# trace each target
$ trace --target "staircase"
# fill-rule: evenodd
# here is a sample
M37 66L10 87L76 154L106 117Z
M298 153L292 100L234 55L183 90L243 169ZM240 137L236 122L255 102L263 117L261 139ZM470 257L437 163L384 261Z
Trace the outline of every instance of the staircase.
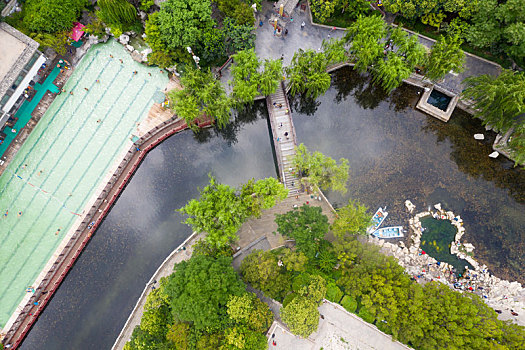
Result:
M300 193L300 182L298 178L295 174L295 170L292 164L292 159L295 154L296 138L295 130L288 100L286 96L284 85L281 83L277 91L266 98L272 132L278 164L281 181L289 191L289 196L294 196Z

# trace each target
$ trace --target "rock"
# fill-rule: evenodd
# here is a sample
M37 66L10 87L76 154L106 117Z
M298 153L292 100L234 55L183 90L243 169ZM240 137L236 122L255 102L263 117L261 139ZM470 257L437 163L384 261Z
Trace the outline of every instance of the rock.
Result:
M137 51L133 51L132 53L131 51L131 56L134 61L141 63L143 60L143 56Z
M127 45L129 43L130 37L128 35L124 34L122 34L118 39L119 42L123 45Z
M474 139L479 140L484 140L484 134L481 134L477 133L479 134L474 134Z
M409 200L406 200L405 203L405 205L408 211L411 213L413 212L416 206Z
M466 251L468 252L472 252L475 248L472 244L468 243L464 243L463 246L464 246Z
M147 15L144 11L140 11L139 14L141 20L145 20Z
M132 46L128 44L129 45L125 45L126 49L130 51L131 52L135 51L134 50L133 46Z
M499 155L500 154L496 151L495 151L490 154L489 155L490 158L497 158Z

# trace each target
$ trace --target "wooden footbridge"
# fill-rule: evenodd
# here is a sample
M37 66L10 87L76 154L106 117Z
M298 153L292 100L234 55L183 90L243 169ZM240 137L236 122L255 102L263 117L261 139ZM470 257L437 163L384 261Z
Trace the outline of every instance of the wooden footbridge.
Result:
M294 196L298 194L301 187L299 179L295 176L296 172L292 164L292 159L295 154L296 140L296 134L291 113L291 109L287 98L284 84L281 82L276 92L266 98L273 138L279 171L279 176L282 182L289 191L289 196Z

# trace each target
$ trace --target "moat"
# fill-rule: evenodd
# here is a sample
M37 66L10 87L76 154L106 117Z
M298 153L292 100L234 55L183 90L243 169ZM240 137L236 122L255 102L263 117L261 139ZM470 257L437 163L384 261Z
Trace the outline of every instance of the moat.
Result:
M409 216L402 203L408 198L421 209L439 202L463 217L467 234L464 238L476 246L475 255L479 262L486 263L497 276L514 280L523 275L523 258L525 251L522 229L525 225L525 171L514 168L512 162L501 158L495 160L488 158L494 136L463 112L457 110L446 124L414 110L419 90L405 85L387 96L378 88L368 85L368 80L347 68L333 74L333 87L316 101L293 99L293 115L298 139L310 149L319 151L333 158L347 157L350 163L349 192L343 196L327 193L334 206L342 206L348 198L357 198L373 210L386 205L390 214L384 225L405 225ZM149 278L166 256L191 233L189 227L181 224L181 216L173 211L198 194L197 188L206 185L210 171L222 182L235 185L252 177L259 178L276 175L264 103L257 103L225 131L207 130L196 137L188 131L170 138L149 154L24 342L22 348L77 349L110 348ZM473 133L485 133L485 141L474 141Z

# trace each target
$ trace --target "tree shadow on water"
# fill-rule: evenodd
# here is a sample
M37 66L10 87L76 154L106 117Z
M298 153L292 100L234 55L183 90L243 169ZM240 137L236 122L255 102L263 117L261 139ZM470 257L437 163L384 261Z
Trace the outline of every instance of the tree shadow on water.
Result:
M361 74L350 67L343 67L332 74L332 86L337 90L337 94L334 100L338 104L344 100L351 94L354 98L356 103L363 109L375 109L380 103L388 98L388 93L380 86L373 83L370 75L366 74Z
M293 96L289 94L288 96L291 109L292 112L295 112L309 116L314 116L317 110L321 103L312 97L304 94L297 94Z
M200 143L208 143L213 137L220 136L226 141L228 146L230 146L238 142L237 135L244 125L252 123L256 121L260 118L265 118L267 114L265 103L262 101L253 102L255 103L243 105L232 110L232 116L229 123L221 129L216 124L211 128L200 129L194 133L194 139Z

